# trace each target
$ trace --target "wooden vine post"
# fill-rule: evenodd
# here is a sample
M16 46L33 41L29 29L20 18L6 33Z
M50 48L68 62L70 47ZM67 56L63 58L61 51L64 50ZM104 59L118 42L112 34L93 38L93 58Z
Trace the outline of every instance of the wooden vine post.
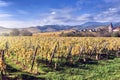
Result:
M49 63L51 64L55 54L56 53L57 45L54 47L54 49L50 57L50 62Z
M0 65L1 77L5 74L6 65L4 59L4 50L0 50Z
M31 70L30 70L32 73L33 67L35 62L36 56L38 49L40 46L37 46L33 55L32 65L31 66Z
M81 57L84 53L83 53L85 50L84 46L82 46L79 52L78 59L77 61L79 61Z
M72 52L71 54L73 46L70 46L68 50L68 53L66 59L66 65L68 63L70 59L73 60L71 59L72 55ZM71 62L72 62L72 61L71 61Z

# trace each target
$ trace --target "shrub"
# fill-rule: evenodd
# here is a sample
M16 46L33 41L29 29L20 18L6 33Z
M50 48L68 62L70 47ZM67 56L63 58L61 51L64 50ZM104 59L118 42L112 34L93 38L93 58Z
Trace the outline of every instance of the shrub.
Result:
M32 36L32 33L29 31L24 29L20 31L20 35L23 36Z
M18 29L13 29L11 33L10 31L10 35L13 36L19 36L20 32Z
M118 32L113 32L111 36L114 37L120 37L120 33Z

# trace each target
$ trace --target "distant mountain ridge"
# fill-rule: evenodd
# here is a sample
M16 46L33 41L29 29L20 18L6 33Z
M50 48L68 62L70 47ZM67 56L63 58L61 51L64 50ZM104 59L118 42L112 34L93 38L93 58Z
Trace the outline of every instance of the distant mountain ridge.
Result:
M97 22L87 22L81 25L69 26L71 25L51 25L37 26L25 28L17 28L20 30L25 29L33 33L46 32L50 32L64 30L68 30L72 29L76 30L87 29L92 29L100 27L108 27L106 26L110 25L111 22L103 22L105 23ZM12 28L7 28L0 26L0 34L4 33L8 33L12 31L14 29ZM113 22L113 27L120 27L120 22Z

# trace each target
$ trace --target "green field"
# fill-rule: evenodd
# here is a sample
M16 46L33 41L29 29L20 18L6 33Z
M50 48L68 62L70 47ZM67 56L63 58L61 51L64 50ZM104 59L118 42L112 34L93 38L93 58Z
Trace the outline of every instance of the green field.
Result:
M11 62L8 61L9 65L9 70L8 68L9 76L14 78L16 77L21 80L119 80L120 78L120 58L116 58L113 60L102 60L97 62L99 63L91 64L83 64L77 63L79 64L76 68L75 66L71 67L66 66L62 68L63 69L58 71L50 68L43 67L45 66L43 65L38 66L40 67L40 69L41 73L40 73L36 75L37 74L32 74L24 72L21 72L18 66L17 66Z

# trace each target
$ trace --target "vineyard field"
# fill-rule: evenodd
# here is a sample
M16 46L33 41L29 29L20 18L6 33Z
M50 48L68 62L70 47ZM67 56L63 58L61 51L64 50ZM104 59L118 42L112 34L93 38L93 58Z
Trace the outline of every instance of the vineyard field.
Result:
M25 36L17 36L15 37L0 37L0 62L1 78L5 79L9 78L19 80L23 79L24 80L28 79L29 80L119 80L120 78L120 57L120 38L116 38L112 37L113 38L107 37L49 37ZM4 59L2 59L2 54L4 54ZM4 65L2 63L3 61ZM26 77L26 79L23 78Z

